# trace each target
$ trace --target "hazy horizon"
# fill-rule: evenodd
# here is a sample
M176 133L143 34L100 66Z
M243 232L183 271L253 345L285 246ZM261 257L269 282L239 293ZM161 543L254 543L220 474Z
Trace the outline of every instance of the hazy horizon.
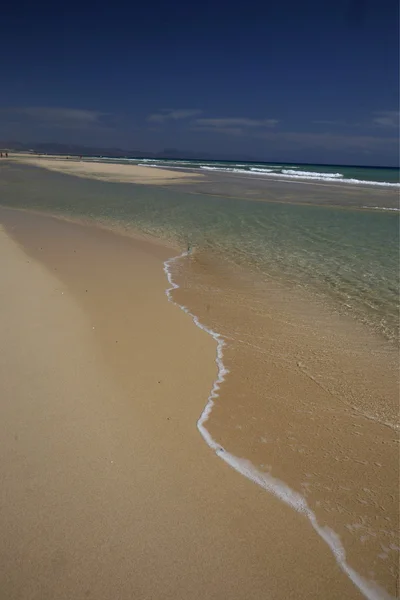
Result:
M89 146L77 143L65 144L58 142L23 142L15 140L0 140L0 148L18 152L31 152L47 154L51 153L63 155L78 155L111 158L153 158L157 160L168 160L197 161L206 160L212 162L235 162L239 161L270 164L279 163L298 165L361 167L384 169L399 169L399 164L384 164L353 162L326 162L294 160L285 160L280 157L271 160L266 159L261 156L253 156L237 153L229 154L225 152L217 153L187 149L164 148L163 150L146 151L139 148L108 147L102 146ZM110 152L109 156L104 155L105 150Z

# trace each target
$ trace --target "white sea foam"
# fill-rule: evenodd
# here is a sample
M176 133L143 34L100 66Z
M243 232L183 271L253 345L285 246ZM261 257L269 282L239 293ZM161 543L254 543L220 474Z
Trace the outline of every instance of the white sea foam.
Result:
M283 169L281 165L269 165L268 168L252 167L248 164L244 164L236 163L234 167L226 167L218 164L202 163L200 161L160 159L152 158L130 158L122 157L118 158L101 156L103 157L84 157L85 162L102 162L106 161L115 162L126 162L154 168L185 169L193 170L198 168L211 171L230 172L247 175L262 176L277 178L300 180L315 182L321 181L326 183L335 182L356 185L363 185L383 187L391 187L400 188L400 183L368 180L361 180L354 178L346 178L340 173L334 173L306 171L301 171L301 166L293 166L289 169Z
M369 209L373 209L385 211L395 211L399 212L400 210L400 208L387 207L371 206L373 207L367 206L363 206L363 208Z
M197 317L185 306L174 301L172 294L180 286L173 281L171 270L172 264L189 255L187 251L164 262L164 271L171 286L165 291L169 301L177 306L191 317L195 325L213 337L217 344L216 362L218 369L218 375L212 386L206 405L197 422L197 428L208 445L217 455L235 470L267 491L273 494L292 508L306 517L319 536L323 539L330 549L340 567L365 597L369 600L391 600L392 596L377 584L366 579L349 566L346 560L346 554L338 535L330 528L319 525L315 514L309 507L305 498L278 479L257 469L250 461L235 456L227 451L213 439L205 426L214 406L221 385L224 381L229 372L223 362L223 350L226 345L224 338L218 333L202 324Z
M221 167L201 166L200 169L225 172L232 172L247 175L263 176L283 179L288 180L303 180L313 182L321 181L327 183L335 182L353 185L363 185L383 187L391 187L400 188L400 183L383 182L368 180L361 180L353 178L346 178L340 173L327 173L300 171L295 171L292 169L283 169L281 173L270 169L264 169L250 168L250 170L234 168L235 167Z
M307 178L317 178L317 179L321 178L332 179L343 178L343 175L340 173L325 173L321 172L303 171L295 171L291 169L282 169L282 173L288 175L299 177L301 176Z
M205 170L218 171L223 172L227 172L242 173L249 174L248 170L231 167L218 167L202 165L200 168Z
M142 166L147 166L148 164L152 165L152 164L160 162L159 160L155 159L131 159L139 165Z
M151 163L150 162L147 162L143 163L138 163L138 166L154 168L163 168L163 165ZM168 168L177 168L172 166Z

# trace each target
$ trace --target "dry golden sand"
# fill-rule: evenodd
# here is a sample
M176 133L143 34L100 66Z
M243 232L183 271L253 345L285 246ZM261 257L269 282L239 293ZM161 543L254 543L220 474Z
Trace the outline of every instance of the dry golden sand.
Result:
M175 183L187 183L191 181L202 179L202 174L188 173L177 171L158 168L151 168L139 165L95 162L73 158L68 159L64 157L42 157L26 154L16 154L9 157L16 161L40 167L50 170L81 177L109 181L130 183L159 185Z
M228 467L211 452L194 426L216 375L214 340L193 325L189 317L166 300L162 263L170 251L104 231L29 213L1 209L0 219L7 233L0 231L0 374L2 417L0 421L1 475L0 548L0 595L7 600L93 598L97 600L167 599L358 598L362 596L338 566L329 549L303 517Z

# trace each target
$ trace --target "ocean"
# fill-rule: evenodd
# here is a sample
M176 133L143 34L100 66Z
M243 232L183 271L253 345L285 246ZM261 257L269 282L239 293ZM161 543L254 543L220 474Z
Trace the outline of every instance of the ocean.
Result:
M273 179L289 179L309 181L340 181L344 183L358 185L375 185L389 187L400 187L399 169L394 167L373 167L334 165L256 162L242 161L238 162L232 161L220 161L169 159L154 159L150 158L136 159L119 159L102 157L93 159L115 162L129 162L136 164L162 168L193 169L200 170L242 174Z
M185 309L199 325L215 337L218 349L215 383L198 422L200 434L219 457L302 513L333 550L340 565L368 598L381 598L385 592L395 595L397 567L398 491L395 477L399 467L394 435L398 428L399 262L399 175L396 169L330 166L139 159L125 159L130 163L203 173L199 180L158 186L117 183L75 177L11 162L0 164L0 205L46 212L69 218L93 222L131 236L136 232L161 239L171 247L171 260L165 266L169 299Z

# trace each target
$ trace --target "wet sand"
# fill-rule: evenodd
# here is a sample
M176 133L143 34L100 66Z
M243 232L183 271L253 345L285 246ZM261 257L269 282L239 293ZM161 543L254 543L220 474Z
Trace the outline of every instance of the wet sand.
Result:
M278 493L283 493L285 484L304 499L322 524L337 533L346 551L347 564L367 579L375 581L394 596L398 594L399 572L399 457L398 453L399 413L399 353L394 345L373 334L363 325L332 311L308 294L271 281L262 288L249 280L245 287L236 272L222 271L211 261L195 254L174 273L180 287L174 294L178 302L188 307L208 327L219 332L225 340L224 365L231 371L222 387L207 427L213 438L237 457L250 461Z
M244 599L277 598L360 598L360 593L340 568L331 552L306 519L217 459L195 428L216 375L214 340L192 324L191 319L166 299L162 264L171 250L97 229L20 211L1 209L0 262L1 277L0 312L0 379L3 414L0 422L1 486L0 588L5 599L136 598L223 598Z

